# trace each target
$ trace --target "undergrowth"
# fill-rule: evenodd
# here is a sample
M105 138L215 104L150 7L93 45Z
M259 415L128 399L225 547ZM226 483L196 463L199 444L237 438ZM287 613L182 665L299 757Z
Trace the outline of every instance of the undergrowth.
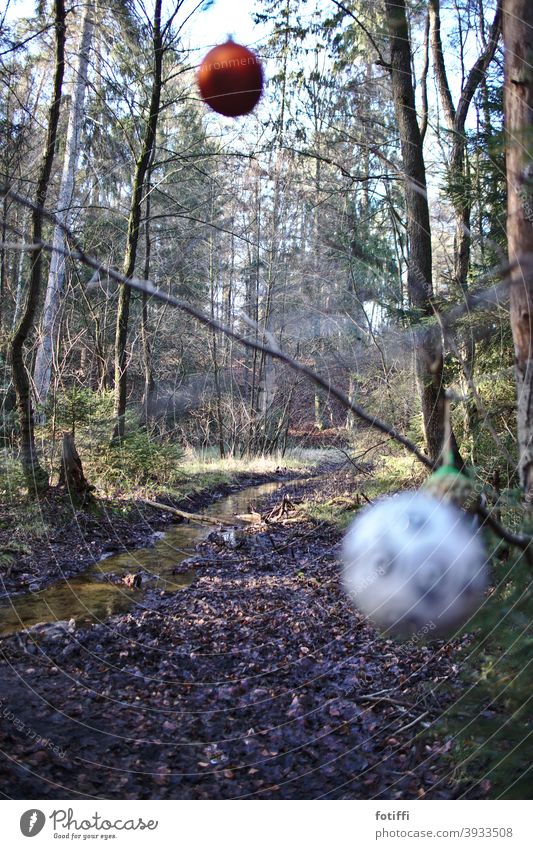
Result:
M531 691L533 636L533 599L531 577L531 557L520 552L511 552L500 542L492 540L492 585L489 596L473 622L474 636L470 644L463 647L457 657L463 685L462 693L455 701L440 729L453 738L459 757L455 775L465 796L475 795L480 792L493 798L528 799L533 795L533 767L531 763L531 746L533 731L533 696Z
M54 485L58 481L61 458L61 440L63 432L73 433L86 478L95 488L95 496L109 498L168 497L179 498L204 490L232 483L240 476L272 474L280 469L306 472L331 456L327 449L307 449L296 446L283 454L221 458L215 449L197 451L190 448L184 448L174 436L140 426L137 412L128 411L125 424L126 436L121 443L113 443L113 396L111 392L97 393L87 389L73 387L56 397L50 408L40 411L46 423L36 426L36 437L42 460ZM14 454L5 449L0 458L0 500L11 503L25 500L25 483L20 464Z

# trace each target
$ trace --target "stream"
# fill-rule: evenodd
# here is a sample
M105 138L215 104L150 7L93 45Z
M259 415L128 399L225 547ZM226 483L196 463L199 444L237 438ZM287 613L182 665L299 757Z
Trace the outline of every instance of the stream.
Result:
M51 623L74 618L78 627L105 620L109 616L127 611L140 601L148 588L172 591L188 587L197 577L194 569L175 575L174 570L178 564L192 555L197 544L214 529L213 525L181 523L171 527L165 532L152 535L153 544L149 547L105 556L78 576L62 580L38 592L15 595L0 604L0 636L10 635L41 623ZM208 516L228 519L236 514L248 512L251 504L283 487L288 481L276 481L243 489L219 499L203 511ZM113 584L104 577L139 572L149 573L153 577L143 589L129 589L123 584Z

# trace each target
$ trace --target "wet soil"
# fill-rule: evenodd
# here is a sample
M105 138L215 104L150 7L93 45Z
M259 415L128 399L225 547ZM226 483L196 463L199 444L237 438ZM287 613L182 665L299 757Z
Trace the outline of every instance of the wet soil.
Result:
M382 637L351 607L340 586L340 533L330 525L295 516L290 522L274 521L227 535L215 529L198 547L195 556L196 581L182 591L149 590L135 609L84 629L73 623L13 636L0 641L0 750L0 786L9 798L167 798L182 799L453 798L457 793L449 742L420 736L446 710L456 684L455 647L447 643L396 642ZM303 485L288 484L260 507L264 514L285 494L293 501L353 492L356 485L350 471L338 471Z

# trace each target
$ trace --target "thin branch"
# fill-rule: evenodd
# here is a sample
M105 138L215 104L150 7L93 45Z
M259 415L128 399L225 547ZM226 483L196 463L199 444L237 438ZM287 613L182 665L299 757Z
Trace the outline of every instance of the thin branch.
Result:
M208 316L188 302L165 293L158 289L149 281L134 278L128 279L117 273L108 274L111 278L132 288L173 306L194 318L203 325L226 335L246 347L283 362L296 372L303 375L342 403L345 408L350 410L368 424L386 434L411 452L429 469L433 469L433 462L416 447L414 443L394 428L350 400L347 395L331 383L328 379L323 377L304 364L296 360L282 350L245 337L230 327L215 319Z
M469 73L462 93L460 97L455 120L455 128L456 132L463 132L467 114L472 99L479 83L487 71L488 67L494 56L500 36L501 30L501 0L499 0L494 19L491 28L486 46L472 67Z
M366 475L370 475L369 471L364 469L357 463L355 459L351 457L347 451L341 447L337 445L333 446L332 445L332 449L341 453L345 456L347 461L355 468L357 472Z
M515 546L531 555L531 547L533 543L533 536L526 534L513 533L502 525L486 507L479 505L477 509L477 513L483 520L483 524L485 524L504 540L510 544Z
M396 179L390 175L384 174L367 175L355 176L347 169L343 165L328 157L324 156L312 151L307 151L286 145L284 145L284 149L303 157L310 158L320 162L331 165L338 169L342 175L354 183L356 182L360 183L367 182L374 180L379 181Z
M60 224L52 213L43 210L43 214L55 223L59 224L75 247L75 251L65 250L65 254L87 265L104 276L173 306L194 318L202 324L235 339L243 346L270 356L283 362L295 371L306 376L313 382L339 401L364 421L387 435L410 451L428 468L433 469L433 462L415 446L408 438L380 419L371 415L350 399L327 379L316 373L306 365L294 359L278 348L263 344L243 336L221 322L208 316L188 302L167 294L154 286L150 281L127 277L103 265L86 253L67 226ZM34 204L6 187L0 185L0 194L5 194L33 209ZM88 288L92 289L100 284L100 275ZM53 250L53 246L43 242L43 249L49 251Z
M10 45L7 49L0 52L0 58L10 53L16 52L18 50L23 47L31 41L37 38L55 27L55 22L48 24L24 39L19 41L11 41Z

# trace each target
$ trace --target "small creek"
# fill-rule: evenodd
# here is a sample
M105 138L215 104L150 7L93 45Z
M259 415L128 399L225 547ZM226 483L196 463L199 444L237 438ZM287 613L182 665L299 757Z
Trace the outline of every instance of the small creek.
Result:
M78 626L102 621L114 614L125 612L140 601L146 589L158 589L172 591L189 586L195 579L196 573L193 569L175 576L172 572L178 564L193 554L196 545L214 529L213 525L181 523L170 527L164 534L154 534L152 546L105 557L77 576L59 581L39 592L14 595L7 601L0 603L0 636L12 634L39 623L49 623L74 618ZM285 485L287 481L276 481L240 490L218 500L203 511L206 515L228 519L236 514L248 512L251 505ZM103 579L104 575L120 575L140 571L148 573L155 578L148 582L145 589L130 589L122 584L115 584Z

